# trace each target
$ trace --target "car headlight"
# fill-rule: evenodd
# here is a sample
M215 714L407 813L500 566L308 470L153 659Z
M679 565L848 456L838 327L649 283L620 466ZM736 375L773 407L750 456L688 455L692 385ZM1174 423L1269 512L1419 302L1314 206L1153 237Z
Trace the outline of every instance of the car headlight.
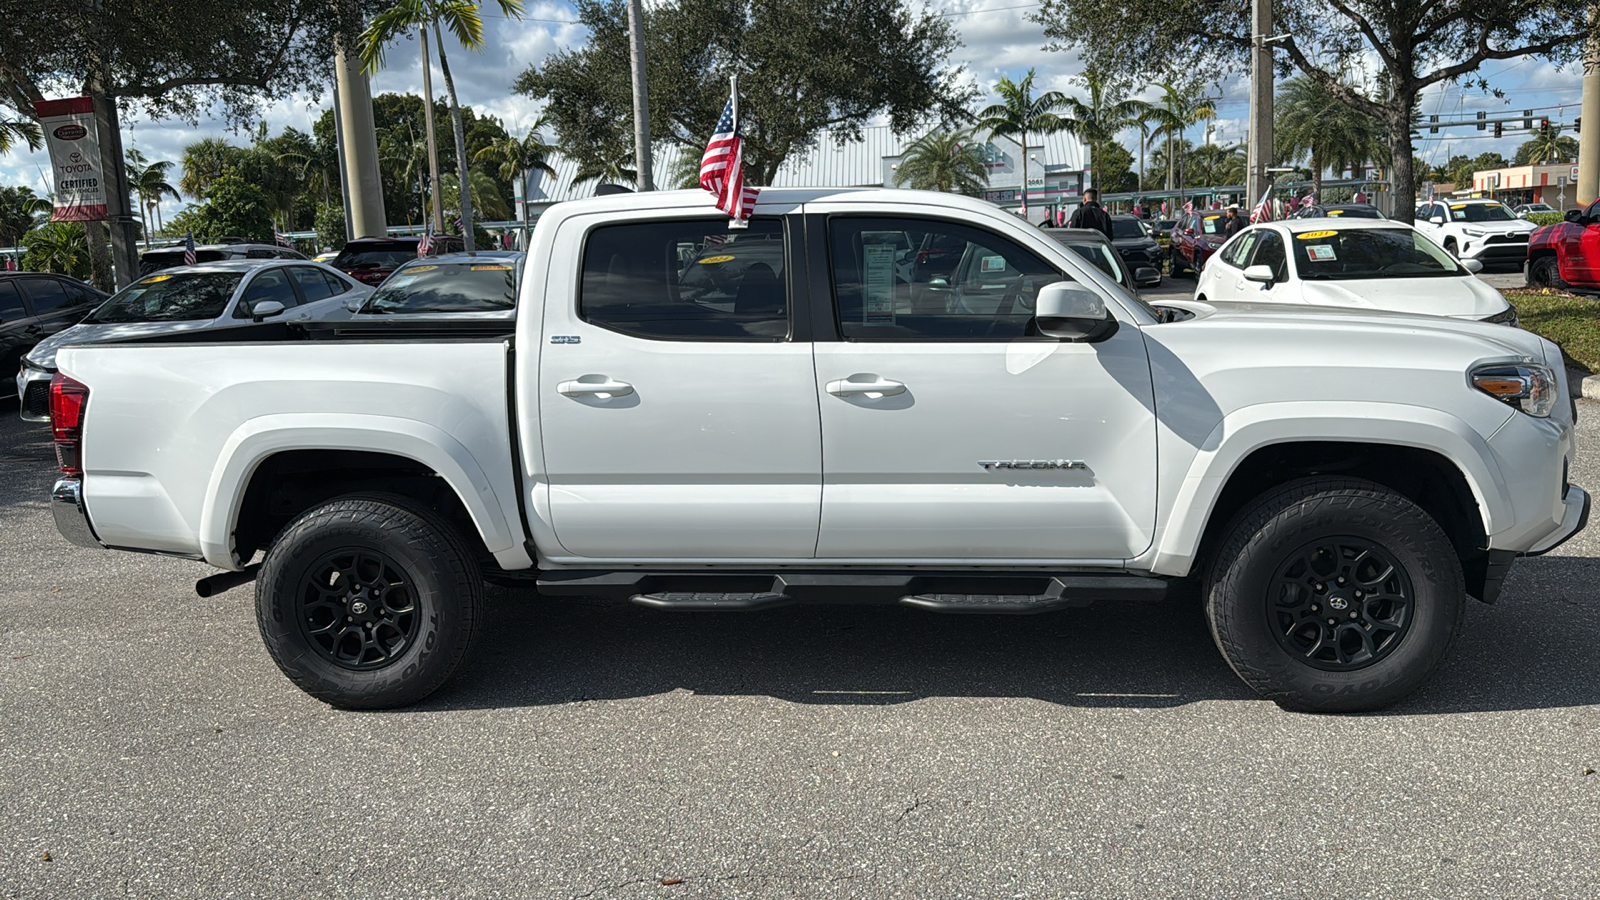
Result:
M1525 413L1537 417L1548 417L1557 400L1558 391L1555 373L1547 366L1529 363L1513 364L1489 364L1472 369L1470 379L1474 387Z
M1518 312L1515 306L1508 304L1507 309L1497 314L1485 318L1480 321L1487 323L1508 325L1512 327L1520 327Z
M1468 227L1464 227L1462 231L1464 235L1475 237L1481 237L1488 233L1481 229Z

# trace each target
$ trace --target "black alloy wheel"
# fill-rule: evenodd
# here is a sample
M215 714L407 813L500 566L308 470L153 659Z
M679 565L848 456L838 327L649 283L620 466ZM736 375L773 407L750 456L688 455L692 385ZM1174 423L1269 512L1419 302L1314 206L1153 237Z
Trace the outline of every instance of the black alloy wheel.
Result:
M1272 578L1271 601L1265 609L1269 624L1283 649L1307 665L1329 671L1355 671L1380 661L1399 646L1410 628L1413 590L1409 576L1386 550L1369 540L1350 536L1338 536L1309 543L1288 555Z
M302 581L298 622L309 645L337 666L357 671L384 667L403 654L416 637L419 627L417 599L410 575L397 562L381 552L350 547L328 554L308 568Z

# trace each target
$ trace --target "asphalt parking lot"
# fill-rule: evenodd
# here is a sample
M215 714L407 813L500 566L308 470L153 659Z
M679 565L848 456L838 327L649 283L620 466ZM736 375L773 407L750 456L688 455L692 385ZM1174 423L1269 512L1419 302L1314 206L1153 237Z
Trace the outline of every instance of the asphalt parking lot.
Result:
M1600 527L1546 557L1519 561L1498 605L1471 604L1465 633L1435 681L1388 714L1348 717L1294 715L1253 697L1220 660L1194 602L1098 606L1037 617L946 617L909 610L841 607L724 615L661 613L618 604L544 601L529 593L493 592L489 628L462 675L422 706L388 713L339 713L299 693L272 665L257 636L249 587L202 601L191 589L201 564L74 548L55 534L45 500L54 465L47 429L22 423L0 408L0 897L1054 898L1059 897L1597 897L1600 885ZM1584 401L1579 484L1600 489L1600 403Z

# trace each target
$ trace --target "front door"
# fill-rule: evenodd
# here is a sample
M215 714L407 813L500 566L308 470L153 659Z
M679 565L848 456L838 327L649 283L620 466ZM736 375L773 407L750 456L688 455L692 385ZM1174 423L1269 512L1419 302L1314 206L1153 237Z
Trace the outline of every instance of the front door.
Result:
M1124 560L1149 546L1155 517L1155 423L1150 370L1141 332L1128 322L1100 344L1070 344L1031 333L1033 300L1040 286L1064 277L1057 264L981 226L915 215L859 217L843 206L826 219L826 232L840 339L816 342L817 400L821 409L824 478L818 559L972 563ZM949 250L937 258L920 250L929 246Z
M1562 245L1558 254L1558 260L1566 266L1560 274L1564 279L1575 284L1592 285L1600 281L1600 200L1586 208L1580 223L1565 223L1560 230Z
M556 266L550 272L537 386L541 428L553 528L560 545L573 556L612 559L808 559L815 553L821 493L820 429L810 343L791 338L791 299L798 289L785 220L756 217L748 229L728 230L726 217L680 216L601 225L588 217L569 218L555 237L555 260L580 260L576 284Z

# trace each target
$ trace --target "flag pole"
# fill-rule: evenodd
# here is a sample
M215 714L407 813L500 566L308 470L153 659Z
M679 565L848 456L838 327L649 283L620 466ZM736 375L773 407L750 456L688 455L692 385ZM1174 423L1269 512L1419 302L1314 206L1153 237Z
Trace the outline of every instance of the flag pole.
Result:
M738 77L736 73L730 76L731 103L733 122L733 134L738 137L741 133L740 129L739 108ZM730 216L729 229L745 229L749 227L748 221Z

